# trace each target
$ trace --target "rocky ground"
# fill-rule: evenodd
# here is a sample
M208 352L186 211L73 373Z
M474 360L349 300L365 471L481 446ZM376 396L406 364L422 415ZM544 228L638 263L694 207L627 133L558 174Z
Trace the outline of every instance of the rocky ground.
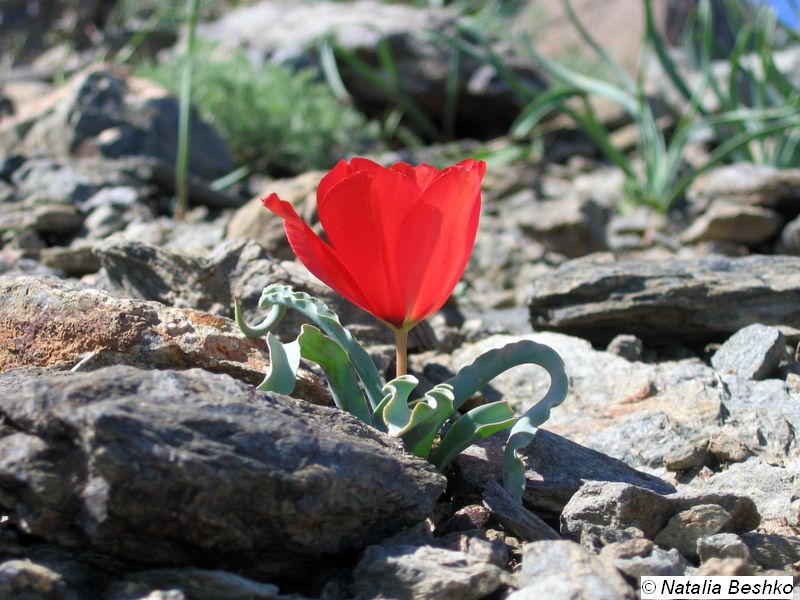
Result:
M800 423L800 170L734 164L711 170L692 184L686 204L666 216L644 208L618 213L622 173L586 157L559 164L523 161L489 164L482 217L473 257L451 303L412 333L411 370L430 387L487 350L524 337L554 347L565 359L571 392L526 451L527 483L523 506L514 503L498 484L503 437L496 436L467 450L444 475L404 451L401 444L335 409L323 379L305 364L293 398L253 390L270 364L264 343L243 338L231 319L234 296L254 319L261 290L270 283L285 283L323 298L368 350L383 373L392 373L393 340L379 324L313 279L291 255L279 220L261 207L257 198L275 190L313 220L317 171L278 181L254 177L223 193L207 182L233 169L224 141L210 125L195 117L190 192L193 208L185 222L170 218L177 98L115 65L78 65L64 83L8 79L1 92L13 108L0 123L0 598L77 600L416 599L635 598L640 575L703 574L797 574L800 567L800 452L795 432ZM545 393L548 377L535 367L519 367L494 380L473 402L505 398L522 411ZM260 13L233 14L208 27L206 35L221 35ZM497 89L470 87L472 109L498 101ZM288 316L278 333L295 334L300 322Z

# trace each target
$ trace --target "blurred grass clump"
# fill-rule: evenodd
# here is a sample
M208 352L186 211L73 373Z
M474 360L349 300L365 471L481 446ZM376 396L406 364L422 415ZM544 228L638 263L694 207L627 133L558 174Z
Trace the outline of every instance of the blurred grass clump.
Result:
M191 91L192 102L203 117L217 127L226 140L237 162L255 171L266 172L275 176L288 176L314 169L327 169L342 157L375 149L379 146L379 128L360 113L335 97L328 86L319 80L316 71L309 69L296 71L282 66L266 63L255 67L242 51L222 49L207 43L198 43L193 56L194 66ZM157 82L174 93L179 94L184 57L176 54L162 62L143 65L137 69L137 74Z

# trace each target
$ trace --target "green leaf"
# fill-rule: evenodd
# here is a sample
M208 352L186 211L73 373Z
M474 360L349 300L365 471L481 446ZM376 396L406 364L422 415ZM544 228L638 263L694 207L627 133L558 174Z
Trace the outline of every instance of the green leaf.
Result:
M445 383L437 385L425 394L424 398L418 406L430 406L430 413L425 420L418 419L417 424L412 426L402 437L410 451L417 456L424 458L428 458L435 440L446 420L454 414L453 403L453 392L451 386Z
M505 345L500 348L492 349L477 357L471 364L464 367L452 378L447 383L453 387L454 401L454 409L459 409L467 399L501 373L516 366L527 364L538 364L549 371L552 379L554 371L562 374L564 370L563 363L557 353L550 347L528 340L522 340Z
M521 138L530 135L532 131L541 120L550 113L557 110L561 107L561 102L575 96L579 96L584 93L574 88L558 87L552 87L539 95L532 101L526 105L512 124L510 130L511 135L516 138Z
M607 66L611 69L628 92L632 92L636 89L636 85L631 79L619 63L614 60L591 35L577 16L570 0L565 0L564 5L569 18L581 37L592 49L603 62Z
M281 343L279 339L271 333L268 333L266 339L270 355L270 368L266 375L264 381L256 388L263 391L270 391L282 394L289 395L293 392L296 380L296 372L298 368L301 354L299 345L297 341L286 344Z
M396 378L388 383L384 388L386 396L379 411L391 435L402 437L408 448L415 455L425 458L429 456L433 443L443 424L454 413L452 387L445 383L439 384L425 394L422 399L409 404L408 397L418 383L416 377L405 375Z
M382 390L385 395L382 405L381 416L389 434L398 437L408 429L413 412L408 408L408 399L411 393L418 383L417 378L411 375L402 375L392 380L385 385Z
M526 488L525 467L519 452L531 442L539 426L549 418L551 409L565 401L568 389L568 380L562 359L555 350L547 346L530 342L535 345L530 348L530 362L543 367L550 375L550 386L544 397L522 415L513 426L506 444L503 461L503 470L504 488L520 502Z
M634 97L622 88L609 82L587 76L570 69L546 57L537 51L531 43L529 38L523 38L523 44L528 53L553 77L568 87L576 88L588 94L594 94L608 98L614 101L624 108L635 120L638 115L638 106Z
M456 420L444 436L441 442L431 457L431 462L441 471L448 466L453 459L464 450L479 440L494 434L513 425L517 419L515 414L506 401L501 401L483 405L471 410Z
M234 298L234 317L235 321L242 332L247 338L255 339L266 335L276 327L285 314L286 306L273 306L268 315L259 325L253 326L248 325L244 319L238 299Z
M358 384L358 378L347 354L341 346L325 335L318 328L304 323L297 339L301 352L302 357L318 364L323 370L330 387L333 398L337 407L355 416L365 423L372 425L370 411L363 394Z
M350 361L362 384L374 412L383 399L381 378L371 358L350 332L342 326L336 314L320 300L302 292L294 292L288 285L272 284L263 290L259 303L259 307L272 309L276 306L288 307L298 311L315 324L329 337L343 348L349 357ZM376 427L380 428L380 423L375 423Z
M645 14L646 40L651 43L664 70L670 80L687 101L691 101L693 95L688 84L679 73L675 64L669 54L669 52L659 34L655 25L652 7L652 0L644 0Z
M522 340L487 352L476 358L474 362L460 370L449 382L453 386L456 410L475 392L501 373L515 366L526 364L536 364L544 368L550 376L550 386L545 396L518 419L510 433L504 457L504 485L513 497L521 499L525 487L524 466L517 452L532 440L538 426L548 419L551 408L563 402L567 394L568 382L563 362L557 352L548 346L528 340ZM457 454L453 454L456 448L467 448L463 444L471 437L457 429L455 439L446 447L443 440L433 460L434 464L448 464ZM497 426L501 424L501 419L497 419Z

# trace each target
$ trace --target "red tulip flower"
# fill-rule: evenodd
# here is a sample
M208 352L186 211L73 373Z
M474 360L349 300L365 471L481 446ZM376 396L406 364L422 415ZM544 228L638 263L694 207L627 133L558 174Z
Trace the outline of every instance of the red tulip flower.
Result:
M317 190L317 212L328 241L322 239L300 218L291 204L272 194L262 200L264 206L283 219L288 240L297 257L315 276L349 300L385 323L395 331L398 344L398 374L405 373L405 348L408 330L443 306L464 271L474 244L480 212L480 186L486 167L485 162L469 159L441 170L423 164L416 167L400 162L386 168L364 158L353 158L350 162L340 161L321 181Z

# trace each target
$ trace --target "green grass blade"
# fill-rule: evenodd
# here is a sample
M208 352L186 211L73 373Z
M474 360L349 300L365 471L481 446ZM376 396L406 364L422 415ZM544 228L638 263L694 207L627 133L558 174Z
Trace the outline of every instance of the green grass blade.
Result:
M551 87L526 105L512 124L510 130L511 135L517 139L529 136L540 121L550 113L560 110L562 102L576 96L583 96L582 92L574 88L562 87Z
M693 95L687 83L679 73L678 70L656 28L653 15L652 0L644 0L645 16L645 40L651 44L662 67L667 76L676 88L687 101L691 101Z
M341 77L331 41L329 37L320 41L318 45L318 52L322 73L327 83L335 97L340 101L344 103L349 103L352 99Z
M705 163L683 177L674 185L666 202L667 208L679 197L698 176L724 160L736 150L748 144L753 140L784 132L800 126L800 120L790 123L784 122L763 128L755 132L742 132L728 140L712 151Z
M636 84L619 64L597 42L591 35L580 20L574 10L571 0L564 0L564 6L568 16L573 25L581 37L592 49L605 65L607 65L616 76L626 90L630 93L635 93L637 87Z
M184 219L189 207L188 188L188 180L190 141L190 124L193 68L195 49L196 30L199 0L189 0L189 10L187 44L182 76L179 103L178 144L175 171L176 192L178 199L174 215L176 219L180 220Z
M529 39L525 38L523 42L524 47L531 57L539 64L554 78L569 87L578 89L588 94L593 94L609 98L624 108L632 117L636 118L638 107L634 97L623 89L611 83L581 74L549 59L537 51Z

